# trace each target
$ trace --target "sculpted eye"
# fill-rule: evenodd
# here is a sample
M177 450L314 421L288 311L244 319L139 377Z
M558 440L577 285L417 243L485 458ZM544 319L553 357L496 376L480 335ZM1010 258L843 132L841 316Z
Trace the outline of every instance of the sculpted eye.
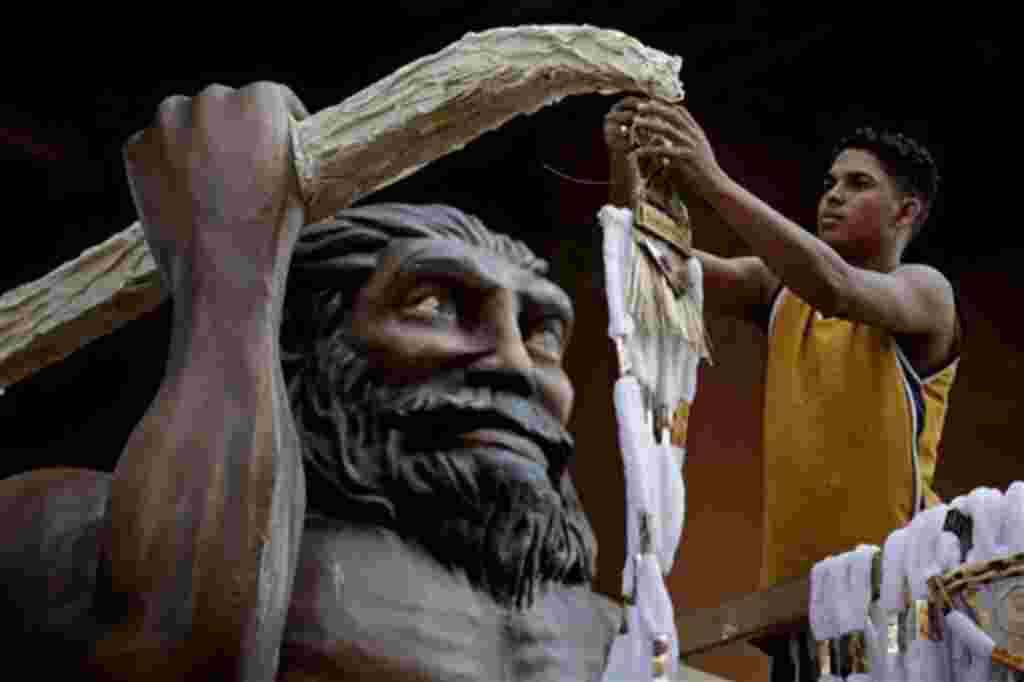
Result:
M407 317L427 322L454 322L457 318L457 308L451 292L445 288L435 285L415 287L404 299L401 310L402 314Z
M565 324L562 320L555 318L547 318L533 325L526 340L527 346L533 351L542 356L556 361L561 359L565 344Z

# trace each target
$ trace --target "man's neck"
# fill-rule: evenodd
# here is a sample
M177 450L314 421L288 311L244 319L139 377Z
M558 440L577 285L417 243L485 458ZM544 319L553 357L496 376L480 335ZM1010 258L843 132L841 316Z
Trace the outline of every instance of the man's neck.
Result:
M433 675L432 679L503 680L504 671L522 671L504 679L538 682L595 679L603 667L606 651L621 616L613 603L583 587L553 585L542 591L533 607L523 611L498 605L487 592L471 585L462 572L444 567L420 547L383 528L333 522L306 528L286 639L292 656L339 651L350 645L375 657L402 659Z
M849 255L840 253L849 264L862 269L883 273L888 273L893 271L899 267L902 263L902 250L893 249L872 254L853 254Z

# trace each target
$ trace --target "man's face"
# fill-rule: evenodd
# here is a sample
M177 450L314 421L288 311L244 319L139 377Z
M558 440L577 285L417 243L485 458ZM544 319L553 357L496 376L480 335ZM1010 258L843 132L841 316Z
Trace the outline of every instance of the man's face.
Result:
M887 229L895 225L900 216L903 200L894 183L877 158L870 152L858 149L846 149L839 154L826 175L824 192L818 204L818 236L845 255L856 257L869 257L879 252Z

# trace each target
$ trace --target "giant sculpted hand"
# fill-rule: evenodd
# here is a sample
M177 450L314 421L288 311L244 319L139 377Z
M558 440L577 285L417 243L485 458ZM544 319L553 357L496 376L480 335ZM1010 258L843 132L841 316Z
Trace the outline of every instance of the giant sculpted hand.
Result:
M129 438L113 473L104 558L110 583L106 607L114 627L91 654L102 679L137 679L143 670L150 681L200 679L274 680L306 508L301 452L280 367L277 333L290 253L305 219L290 156L290 117L303 117L306 111L286 87L262 82L239 90L214 85L193 98L171 97L160 106L154 125L131 138L124 148L129 181L149 244L172 292L175 313L165 377L155 398Z
M305 219L290 153L290 118L299 120L308 114L299 100L286 86L270 83L257 83L238 90L213 84L194 97L174 96L163 101L152 126L130 138L124 149L128 176L136 206L155 256L176 295L188 288L210 282L254 286L276 281L283 285L290 250Z

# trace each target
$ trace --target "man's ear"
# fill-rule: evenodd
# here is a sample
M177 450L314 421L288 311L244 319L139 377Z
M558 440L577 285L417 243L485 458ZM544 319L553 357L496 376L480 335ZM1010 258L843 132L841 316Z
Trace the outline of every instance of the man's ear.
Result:
M915 195L907 194L899 200L899 204L895 218L896 224L901 227L906 227L912 229L918 224L919 220L923 220L925 216L925 205L921 198Z

